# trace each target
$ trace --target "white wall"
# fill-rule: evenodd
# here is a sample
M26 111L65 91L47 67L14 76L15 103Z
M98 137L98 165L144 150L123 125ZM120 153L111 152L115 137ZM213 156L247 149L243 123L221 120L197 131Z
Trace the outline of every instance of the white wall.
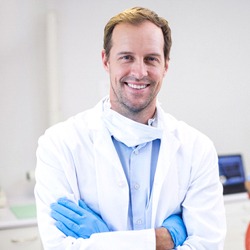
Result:
M141 5L151 8L168 19L172 30L173 43L170 68L160 95L160 100L164 108L178 118L187 122L208 135L214 142L219 154L234 153L242 153L247 167L247 171L250 172L250 119L249 111L250 93L250 76L248 72L250 67L250 35L249 31L250 15L250 2L246 0L235 1L231 0L180 0L176 1L166 0L152 0L135 1L129 0L125 1L107 0L103 1L63 0L48 1L28 0L0 0L0 53L0 81L1 85L0 100L1 121L0 126L1 135L0 184L12 195L18 184L23 183L25 172L35 167L35 153L37 140L39 136L49 124L48 87L48 79L46 49L46 13L52 10L56 13L57 22L58 54L58 75L60 87L60 115L62 120L92 106L103 96L107 93L108 85L108 78L101 64L101 56L103 29L110 17L126 8L136 5Z
M44 21L45 13L45 4L41 1L24 0L20 1L16 0L0 0L0 84L1 88L0 93L0 175L0 184L6 191L9 196L20 195L26 192L32 193L31 184L25 181L25 172L35 167L35 151L38 135L42 133L47 125L47 103L45 51L44 39L45 33L45 25Z

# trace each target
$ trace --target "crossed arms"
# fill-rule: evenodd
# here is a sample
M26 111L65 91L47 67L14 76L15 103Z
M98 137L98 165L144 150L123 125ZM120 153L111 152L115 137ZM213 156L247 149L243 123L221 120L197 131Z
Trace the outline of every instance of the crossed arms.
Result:
M108 227L101 217L87 206L83 200L79 200L79 204L78 205L71 201L66 198L60 198L57 202L51 204L51 215L55 222L55 226L62 232L67 236L78 238L88 239L92 234L109 232L110 231ZM165 250L172 249L178 246L183 244L187 236L187 234L185 226L180 215L172 215L165 219L161 227L155 229L156 243L156 250Z

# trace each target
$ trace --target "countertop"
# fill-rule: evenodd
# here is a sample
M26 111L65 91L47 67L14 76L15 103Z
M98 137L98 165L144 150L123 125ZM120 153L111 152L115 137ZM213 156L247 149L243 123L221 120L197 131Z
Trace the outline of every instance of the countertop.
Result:
M249 196L247 192L241 192L243 193L229 194L223 196L224 200L224 203L228 203L233 202L244 200L249 200Z
M35 201L33 200L22 200L21 202L19 201L13 202L0 209L0 230L5 229L22 227L35 226L37 225L36 215L35 206Z

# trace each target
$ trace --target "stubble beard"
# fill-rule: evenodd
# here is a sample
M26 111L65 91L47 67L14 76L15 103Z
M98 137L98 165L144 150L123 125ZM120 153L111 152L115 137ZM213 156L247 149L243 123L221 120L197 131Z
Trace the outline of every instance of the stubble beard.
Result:
M137 116L143 112L153 101L155 97L156 96L152 93L148 96L146 100L143 101L143 102L136 105L133 105L129 99L129 98L124 97L124 96L122 93L122 88L120 88L117 90L116 91L112 84L110 82L112 91L115 97L113 100L111 100L113 104L116 108L114 109L118 109L116 111L123 115L127 117L133 117ZM125 84L123 81L118 81L120 87L121 86ZM150 84L155 84L155 83L151 81Z

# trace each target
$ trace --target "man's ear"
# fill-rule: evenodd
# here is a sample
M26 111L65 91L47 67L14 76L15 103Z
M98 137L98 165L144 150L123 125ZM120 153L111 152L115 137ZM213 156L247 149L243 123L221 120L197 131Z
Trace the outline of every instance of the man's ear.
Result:
M164 75L165 76L168 70L169 64L169 60L166 60L165 64L165 68Z
M107 55L106 56L106 52L103 48L102 53L102 60L104 69L108 72L109 72L109 65Z

